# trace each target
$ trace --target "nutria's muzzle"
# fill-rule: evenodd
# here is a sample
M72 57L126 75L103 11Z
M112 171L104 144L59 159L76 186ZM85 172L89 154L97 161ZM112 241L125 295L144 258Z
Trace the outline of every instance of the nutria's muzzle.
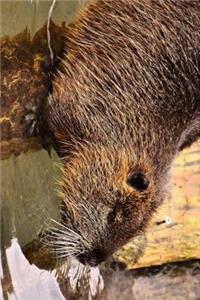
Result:
M89 252L86 252L81 254L76 257L81 263L85 265L89 265L91 267L95 267L101 263L106 260L107 256L105 252L103 250L96 248Z

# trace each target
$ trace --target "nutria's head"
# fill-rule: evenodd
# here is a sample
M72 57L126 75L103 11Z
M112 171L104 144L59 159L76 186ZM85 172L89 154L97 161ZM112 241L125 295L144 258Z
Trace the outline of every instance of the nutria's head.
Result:
M62 256L71 254L76 256L78 260L85 264L92 266L96 266L103 261L120 247L129 241L129 239L139 234L144 230L151 215L159 203L157 188L159 185L155 178L154 170L145 160L141 161L136 159L130 149L118 146L111 146L107 147L91 145L82 148L69 159L64 162L64 167L62 185L62 228L59 232L58 237L58 249L60 246Z

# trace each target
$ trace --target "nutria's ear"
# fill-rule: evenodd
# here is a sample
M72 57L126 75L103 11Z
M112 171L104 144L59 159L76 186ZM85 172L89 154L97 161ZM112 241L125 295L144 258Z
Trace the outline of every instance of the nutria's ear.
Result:
M143 191L147 190L147 189L149 185L149 181L148 179L143 172L139 171L135 171L131 173L129 177L127 182L128 184L129 185L135 189L142 192Z

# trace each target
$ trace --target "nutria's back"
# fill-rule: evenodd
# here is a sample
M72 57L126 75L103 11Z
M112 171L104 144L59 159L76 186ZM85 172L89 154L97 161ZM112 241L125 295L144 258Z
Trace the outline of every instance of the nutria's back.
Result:
M53 93L49 98L47 109L49 126L58 152L64 159L64 169L62 189L63 195L63 205L62 222L69 230L73 230L75 238L72 254L77 255L82 262L96 265L135 235L144 230L150 217L164 198L166 179L172 162L178 151L193 142L200 134L200 1L119 0L115 1L95 1L71 27L66 38L66 53L60 72L55 78Z

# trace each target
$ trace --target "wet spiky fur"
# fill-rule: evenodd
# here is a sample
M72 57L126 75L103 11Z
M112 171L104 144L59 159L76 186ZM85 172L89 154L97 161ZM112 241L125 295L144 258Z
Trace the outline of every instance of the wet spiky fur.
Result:
M200 134L200 1L174 0L99 0L90 5L70 28L66 38L66 54L61 67L54 81L53 93L49 98L47 109L47 122L54 137L57 151L63 157L64 165L62 184L63 222L87 240L87 246L82 242L85 252L89 253L96 247L102 249L105 258L135 235L144 230L153 212L164 198L167 176L172 162L179 150L191 144ZM151 182L146 192L139 192L128 185L127 178L135 170L141 170ZM115 211L114 218L109 222L108 215Z

